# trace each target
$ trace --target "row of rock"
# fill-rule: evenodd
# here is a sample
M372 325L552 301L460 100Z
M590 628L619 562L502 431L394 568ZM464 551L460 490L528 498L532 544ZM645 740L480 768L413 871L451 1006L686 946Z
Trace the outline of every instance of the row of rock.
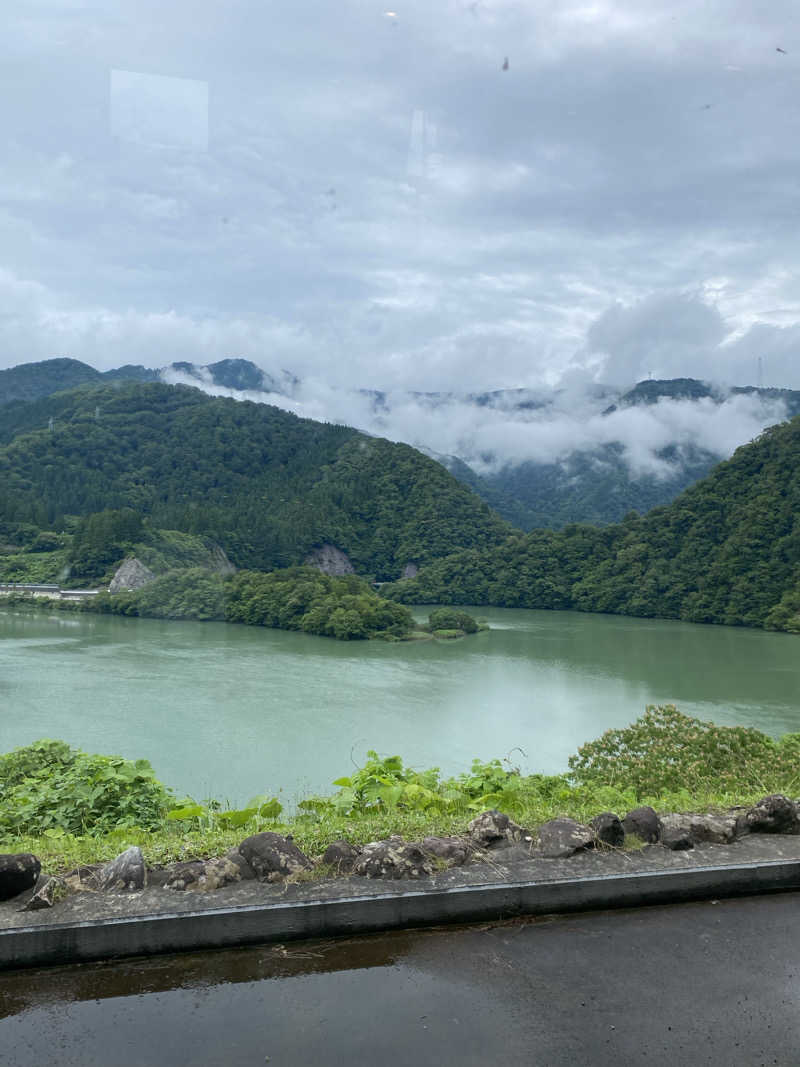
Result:
M418 842L408 842L397 836L357 847L343 840L330 844L319 861L325 870L372 878L401 879L429 877L438 869L455 866L486 857L489 851L516 846L544 858L563 858L594 847L623 847L627 836L672 849L689 849L700 843L731 843L747 833L800 833L800 806L783 795L768 795L751 808L734 809L724 814L658 814L650 807L639 807L622 818L606 811L584 825L570 818L556 818L541 825L535 836L499 811L486 811L471 821L464 836L427 837ZM42 876L39 859L31 854L0 855L0 899L10 899L34 888L34 894L24 907L31 910L49 906L75 891L139 891L149 884L177 891L211 891L247 878L271 883L297 877L318 866L294 844L292 837L267 831L250 836L223 857L175 863L164 868L147 870L141 850L133 846L109 863L85 866L58 877Z

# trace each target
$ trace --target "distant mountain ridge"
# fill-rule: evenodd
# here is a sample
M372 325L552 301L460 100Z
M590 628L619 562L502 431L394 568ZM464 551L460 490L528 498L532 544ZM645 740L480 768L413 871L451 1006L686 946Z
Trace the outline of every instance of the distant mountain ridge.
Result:
M622 442L611 440L575 447L553 459L546 456L507 460L489 450L466 447L445 453L430 447L417 423L405 438L392 419L395 407L411 403L429 419L448 419L453 404L461 414L474 412L476 422L487 416L501 425L505 420L536 426L541 421L546 424L570 411L571 397L562 390L520 388L468 393L409 391L405 393L363 388L338 393L358 399L347 422L372 435L400 438L434 458L508 521L523 529L561 527L572 522L609 523L619 521L630 511L642 512L668 502L689 485L708 474L725 454L691 440L675 441L653 452L655 470L633 470ZM182 361L158 369L129 365L103 372L79 361L64 358L17 366L0 372L0 412L7 414L0 424L22 426L34 414L29 410L20 412L18 421L9 418L8 408L16 403L43 400L52 393L78 386L128 381L186 383L204 390L229 390L294 410L303 410L303 382L288 370L266 371L247 359L232 358L205 365ZM642 381L624 392L600 384L583 391L581 415L599 420L619 418L628 410L677 403L720 407L732 398L745 397L768 402L787 417L800 413L800 390L739 386L725 387L690 378ZM323 416L340 423L333 411ZM345 403L336 410L350 410Z
M159 382L111 382L83 386L28 403L16 402L0 409L0 522L57 531L68 529L75 518L127 508L147 519L154 528L200 535L220 545L236 566L264 570L301 563L316 549L329 544L346 553L356 571L385 580L398 577L410 563L419 566L459 547L499 544L511 528L440 465L409 446L367 436L351 428L302 418L270 405L210 396L196 389Z
M603 529L573 524L560 531L539 530L513 537L494 550L463 551L423 568L416 577L399 582L387 592L405 603L453 603L570 610L677 619L692 622L763 627L800 633L800 416L766 430L757 440L736 450L735 454L669 504Z

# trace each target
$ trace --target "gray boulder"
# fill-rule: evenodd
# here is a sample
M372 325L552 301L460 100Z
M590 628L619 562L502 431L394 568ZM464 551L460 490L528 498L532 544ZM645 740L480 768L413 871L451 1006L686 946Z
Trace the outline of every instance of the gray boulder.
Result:
M660 820L654 809L648 806L642 806L631 811L622 819L622 826L625 834L636 836L648 843L653 843L658 841L661 835Z
M312 869L313 865L310 860L291 840L271 831L264 831L247 838L239 845L239 853L247 862L260 880L274 882L303 871Z
M675 816L673 820L662 823L661 838L661 844L666 848L674 851L689 850L695 847L689 823Z
M591 828L569 818L556 818L541 825L538 834L538 849L545 858L561 858L570 856L578 852L592 847L595 842L595 834Z
M144 889L147 883L147 873L141 849L137 846L132 846L126 850L110 862L102 866L95 875L96 885L99 890L112 891L138 891Z
M594 833L597 842L613 847L620 847L624 844L625 834L621 821L616 814L609 812L604 812L592 819L589 824Z
M443 837L430 836L424 838L421 843L423 850L439 861L444 863L449 867L459 866L464 864L475 851L475 847L463 839L455 836Z
M773 794L763 798L746 813L746 821L749 828L752 832L763 833L797 833L799 828L798 819L798 810L793 801L781 794Z
M359 850L345 840L338 840L328 845L322 857L322 863L332 867L339 873L350 873L359 855Z
M125 591L136 591L155 579L156 575L136 558L132 557L123 561L115 573L109 586L109 592L113 594Z
M0 854L0 900L12 899L35 885L41 869L40 861L35 855L28 853L17 853L15 854Z
M242 876L240 866L226 857L205 860L177 863L168 868L168 874L164 884L164 888L181 891L204 892L212 891L241 880Z
M226 853L225 858L236 864L239 869L240 880L251 880L257 877L255 871L241 854L237 846Z
M413 879L427 877L433 873L434 865L430 856L425 853L419 845L406 842L398 836L393 836L387 840L369 843L363 848L354 865L354 874L372 878L401 879Z
M736 815L685 814L679 813L661 816L662 840L668 831L672 838L683 833L695 844L703 843L726 844L735 841L742 833Z
M468 826L470 838L473 844L481 848L490 849L506 847L514 843L530 843L533 837L517 824L507 815L494 809L482 813L472 820Z
M43 876L37 883L34 893L21 910L26 911L35 911L49 908L68 895L69 889L64 879L52 876Z

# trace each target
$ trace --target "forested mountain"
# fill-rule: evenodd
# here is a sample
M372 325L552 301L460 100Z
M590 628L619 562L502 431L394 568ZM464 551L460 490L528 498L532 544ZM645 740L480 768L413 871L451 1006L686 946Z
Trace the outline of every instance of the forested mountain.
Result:
M250 361L242 359L224 359L208 365L198 365L187 362L174 362L165 367L157 369L138 365L126 365L102 372L81 361L68 358L56 358L35 363L21 364L0 372L0 407L18 401L31 401L88 383L99 384L108 381L159 381L166 375L182 375L194 380L199 384L214 385L237 390L280 392L297 383L297 379L286 371L275 377L268 375Z
M356 571L383 579L396 578L408 563L421 565L461 547L488 547L506 538L510 528L437 463L408 446L366 436L351 428L305 420L268 405L211 397L193 388L156 383L86 386L30 404L11 404L0 412L0 521L59 531L70 517L129 507L155 527L197 534L219 543L236 566L267 570L302 562L313 548L329 542L347 553Z
M655 456L671 468L670 474L633 474L619 442L596 445L592 451L574 451L558 462L524 462L506 465L497 471L479 476L466 465L447 465L452 474L468 485L503 517L525 531L540 528L560 529L575 522L603 525L620 520L632 510L643 512L670 502L687 487L708 474L719 461L719 457L696 446L683 447L680 451L673 445L660 450Z
M404 602L479 604L519 607L568 609L786 629L800 632L800 417L771 428L667 506L655 508L643 517L632 515L619 524L600 528L572 524L559 532L540 530L510 538L500 548L459 552L424 569L417 578L398 582L387 592Z
M800 413L800 391L746 386L725 387L690 378L642 381L626 392L599 385L585 386L571 394L559 389L503 389L479 393L396 391L326 386L321 390L274 366L270 373L247 359L230 358L207 364L177 361L159 369L130 365L102 372L76 360L58 359L22 365L0 373L0 442L26 426L39 427L51 394L78 385L130 381L187 382L205 390L235 390L300 412L325 410L325 417L392 440L403 440L443 463L451 473L509 522L524 530L542 527L557 529L575 521L602 524L619 521L631 510L642 512L669 502L730 454L733 444L753 436L765 426ZM717 434L703 434L698 426L716 412L722 412ZM641 440L655 442L646 446L648 462L631 463L631 448L641 451ZM39 399L45 405L37 413L18 405ZM729 427L742 426L738 437Z

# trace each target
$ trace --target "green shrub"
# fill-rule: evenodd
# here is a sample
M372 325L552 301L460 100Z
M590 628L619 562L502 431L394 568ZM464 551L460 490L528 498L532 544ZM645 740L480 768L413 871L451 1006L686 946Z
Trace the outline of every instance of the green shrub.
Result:
M474 618L466 612L451 608L444 607L434 609L429 616L428 626L431 631L461 631L469 634L476 633L479 629L478 624Z
M779 743L753 728L720 726L683 715L672 705L659 707L649 706L644 716L626 728L606 731L599 739L583 745L569 761L570 775L577 784L587 786L620 786L633 790L638 798L680 791L716 793L793 791L800 780L800 740L792 734Z
M44 739L0 756L0 834L38 834L58 831L71 834L89 833L102 834L120 827L158 828L172 799L170 792L156 779L149 761L142 759L131 761L118 757L86 754L60 741Z

